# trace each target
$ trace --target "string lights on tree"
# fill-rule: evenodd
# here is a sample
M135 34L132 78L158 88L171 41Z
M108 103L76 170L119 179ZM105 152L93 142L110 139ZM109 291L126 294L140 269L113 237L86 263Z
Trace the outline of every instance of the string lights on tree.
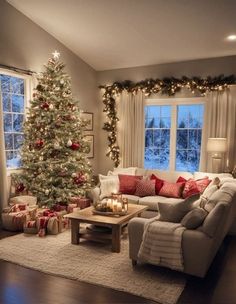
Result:
M215 77L209 77L205 78L195 77L190 78L185 76L179 79L173 77L161 79L148 79L135 83L128 80L121 82L115 82L111 85L101 85L99 88L104 90L103 96L104 110L102 111L106 113L106 121L104 124L103 129L108 132L108 151L106 155L111 158L114 162L115 167L119 166L120 162L120 150L117 141L117 123L119 119L117 115L116 102L116 97L125 90L129 93L136 95L138 92L142 91L147 98L152 94L160 93L164 95L173 96L183 88L186 88L194 94L198 91L201 96L205 96L208 92L217 91L223 91L229 87L229 85L236 84L236 76L232 75L226 77L223 75Z

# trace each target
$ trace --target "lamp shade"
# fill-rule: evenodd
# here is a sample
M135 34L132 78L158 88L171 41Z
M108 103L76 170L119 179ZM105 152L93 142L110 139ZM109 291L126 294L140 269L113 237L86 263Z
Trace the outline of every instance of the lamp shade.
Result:
M207 151L210 152L225 152L227 149L227 139L225 138L208 138L207 147Z

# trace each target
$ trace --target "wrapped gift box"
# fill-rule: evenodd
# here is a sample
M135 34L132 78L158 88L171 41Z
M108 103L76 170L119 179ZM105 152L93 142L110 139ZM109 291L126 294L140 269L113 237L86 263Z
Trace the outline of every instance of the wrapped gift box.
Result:
M29 212L25 210L24 211L16 212L8 212L2 213L2 227L7 230L12 231L23 231L25 224L30 218Z
M91 200L88 198L74 197L73 196L70 200L72 204L77 204L78 207L80 207L80 209L83 209L90 206L91 204Z
M10 205L21 204L23 204L31 206L36 206L37 204L37 198L35 196L25 195L20 195L22 196L18 196L11 198L10 199Z
M38 229L36 225L36 220L31 220L27 221L24 227L24 233L29 234L36 234L38 233Z

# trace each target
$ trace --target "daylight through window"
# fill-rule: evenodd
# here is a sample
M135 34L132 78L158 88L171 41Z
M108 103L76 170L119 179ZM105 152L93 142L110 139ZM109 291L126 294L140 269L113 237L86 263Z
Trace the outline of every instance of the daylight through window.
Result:
M173 104L163 105L149 105L145 106L145 148L144 165L146 169L172 170L193 172L199 170L199 169L202 135L204 112L204 103L198 104L182 104L179 102L173 102Z
M2 99L4 122L4 130L5 146L6 156L7 168L16 168L20 167L19 149L23 141L23 125L25 106L25 80L22 78L10 76L11 75L0 74L0 92Z

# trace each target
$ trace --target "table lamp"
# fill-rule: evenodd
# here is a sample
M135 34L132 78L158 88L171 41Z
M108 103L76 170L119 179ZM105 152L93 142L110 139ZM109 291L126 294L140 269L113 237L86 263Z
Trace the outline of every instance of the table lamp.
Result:
M227 139L225 138L208 138L207 147L207 151L212 153L212 172L214 173L218 173L222 172L222 154L226 152L227 150Z

